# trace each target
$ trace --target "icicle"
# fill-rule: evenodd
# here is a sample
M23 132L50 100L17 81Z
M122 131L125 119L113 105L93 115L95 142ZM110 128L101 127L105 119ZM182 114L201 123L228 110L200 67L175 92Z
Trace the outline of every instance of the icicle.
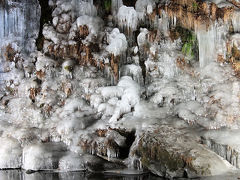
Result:
M168 36L169 26L169 17L168 19L167 15L165 11L162 11L161 18L159 21L159 28L163 33L165 36Z
M135 5L138 16L139 21L144 22L142 23L146 23L146 19L145 18L147 13L150 14L153 10L154 9L156 4L155 3L153 0L137 0Z
M73 17L75 17L75 18L83 15L94 16L98 15L97 14L97 10L95 6L93 4L93 0L89 0L85 1L81 0L72 0L72 6L74 11L73 12Z
M123 4L122 0L112 0L111 7L112 12L113 16L117 14L118 12L118 10Z
M239 11L234 11L232 19L232 23L234 31L235 32L240 32L240 11L238 10Z
M225 58L226 54L226 47L225 42L228 26L223 24L223 22L214 22L216 23L212 24L208 30L195 30L197 36L199 48L199 63L201 68L205 67L207 65L211 62L217 59L217 55L220 54L224 56Z
M138 23L138 19L136 10L132 7L128 7L123 5L123 6L120 7L117 15L118 19L118 23L119 27L123 30L123 29L127 29L127 31L132 31L132 32L136 30ZM129 34L128 32L127 34Z
M134 155L133 157L129 157L130 164L129 162L128 167L128 168L133 169L142 170L143 169L142 165L141 158L137 157Z
M211 26L210 30L206 31L205 30L201 30L197 32L197 36L199 48L199 63L201 68L205 66L215 59L216 58L215 45L215 41L216 33L214 28L212 27Z

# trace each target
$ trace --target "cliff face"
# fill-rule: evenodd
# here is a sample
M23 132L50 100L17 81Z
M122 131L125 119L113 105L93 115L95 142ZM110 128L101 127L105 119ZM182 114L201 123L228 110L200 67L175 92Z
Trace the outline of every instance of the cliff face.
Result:
M48 6L41 10L38 1L10 1L0 1L0 38L1 56L0 90L1 94L0 117L0 156L0 169L19 168L34 170L57 169L61 171L89 170L115 172L114 169L134 169L141 173L146 170L165 177L190 177L217 175L240 168L238 134L240 118L239 110L240 34L239 1L233 1L161 0L143 0L131 1L113 0L96 1L92 0L48 0ZM227 141L233 137L234 141Z

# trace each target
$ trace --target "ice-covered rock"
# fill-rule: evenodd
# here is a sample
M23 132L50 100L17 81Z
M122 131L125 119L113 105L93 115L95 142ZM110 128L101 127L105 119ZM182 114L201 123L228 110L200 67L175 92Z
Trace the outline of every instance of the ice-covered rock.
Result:
M45 38L52 41L53 42L55 43L53 44L58 44L59 42L60 41L56 31L55 31L53 27L49 26L45 26L43 30L43 34Z
M16 139L10 138L3 138L1 137L0 141L1 145L0 154L0 169L8 169L21 168L22 162L22 148L20 144Z
M139 47L142 48L143 46L146 42L147 37L145 36L148 34L148 30L145 28L141 28L140 30L141 32L139 34L137 38L137 42Z
M140 20L144 20L144 16L146 16L146 14L151 14L152 11L155 6L156 6L154 0L137 0L135 5L138 16L139 21Z
M203 143L207 145L211 150L217 153L217 154L225 159L234 166L238 168L240 167L239 160L239 156L238 156L240 148L239 139L239 134L238 130L230 130L224 129L222 130L214 130L208 131L203 133L202 140L203 138Z
M109 45L106 48L107 51L115 56L121 55L123 53L127 50L127 41L125 36L122 32L121 34L118 28L114 28L110 34L109 33L108 41Z
M128 76L132 77L133 80L140 84L143 84L143 81L142 70L140 66L133 64L129 65L126 65L121 68L121 76Z
M130 153L135 155L141 157L142 161L142 165L150 170L155 174L160 176L164 176L170 178L182 176L183 172L187 173L188 178L189 177L216 175L219 175L225 173L234 169L231 165L216 154L212 152L202 145L198 143L194 136L188 135L189 136L183 135L185 130L178 130L174 128L167 125L161 125L145 132L143 134L139 135L139 139L136 139L133 145Z
M84 15L92 16L96 16L97 14L97 10L95 6L94 6L92 1L91 0L89 1L76 0L72 0L72 8L71 6L70 11L73 7L74 16L77 17ZM68 2L67 4L69 4Z
M70 153L66 155L61 158L60 157L59 164L59 170L62 171L80 171L85 170L85 160L83 156L79 156L79 155L74 153Z
M58 167L59 160L64 154L66 150L66 146L65 148L62 144L47 143L43 144L38 143L40 144L34 144L24 147L23 152L23 162L22 168L26 170L50 170L57 169Z
M76 21L77 27L79 28L81 26L87 25L90 36L97 37L98 34L102 27L103 22L102 21L99 17L92 17L88 16L84 15L86 16L80 16Z
M225 1L174 1L137 0L134 9L132 1L113 0L105 1L81 0L50 0L49 5L52 9L52 20L43 26L43 52L35 52L27 56L21 53L21 49L25 49L25 40L31 45L34 40L39 16L34 24L32 20L38 15L37 2L4 0L0 7L0 35L4 46L11 42L0 56L0 141L2 145L0 149L0 168L20 168L32 170L53 170L64 171L65 175L58 176L67 179L66 171L86 170L103 172L115 168L135 168L135 170L126 172L143 173L143 167L158 175L169 177L216 175L235 169L224 158L239 169L238 144L240 85L236 75L239 75L240 43L238 31L238 9ZM26 5L32 8L33 16L25 18L29 11ZM24 174L23 178L30 179L38 176ZM188 51L193 57L189 58L184 51ZM208 129L220 129L212 132Z
M140 99L140 88L138 84L134 81L133 81L131 77L127 76L123 76L125 77L122 77L118 84L118 87L120 87L124 89L124 91L121 97L121 102L120 100L117 104L113 115L109 121L109 122L113 122L117 121L120 117L123 114L131 112L131 108L133 108L139 103Z
M133 7L128 7L123 5L119 8L117 16L118 16L118 25L123 29L125 26L129 31L132 30L130 31L135 31L137 27L138 23L137 13Z

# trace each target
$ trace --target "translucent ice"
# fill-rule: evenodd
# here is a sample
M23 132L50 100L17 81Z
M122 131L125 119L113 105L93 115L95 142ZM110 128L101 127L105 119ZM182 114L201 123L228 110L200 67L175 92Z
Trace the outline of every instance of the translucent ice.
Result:
M33 39L36 39L38 35L40 24L40 8L39 4L37 0L26 0L19 2L14 1L10 0L6 1L4 0L0 5L0 39L1 37L0 47L5 46L12 42L17 41L19 45L19 46L23 47L26 52L31 52L36 49L35 48L35 44L34 46L35 40Z

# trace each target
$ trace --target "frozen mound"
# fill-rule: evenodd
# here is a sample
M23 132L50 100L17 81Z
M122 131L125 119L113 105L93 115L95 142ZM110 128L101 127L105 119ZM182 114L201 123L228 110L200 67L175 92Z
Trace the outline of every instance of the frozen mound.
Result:
M121 54L127 50L127 41L125 35L122 33L120 33L119 29L116 28L115 27L109 35L108 40L109 45L106 48L107 51L115 56L121 55Z

